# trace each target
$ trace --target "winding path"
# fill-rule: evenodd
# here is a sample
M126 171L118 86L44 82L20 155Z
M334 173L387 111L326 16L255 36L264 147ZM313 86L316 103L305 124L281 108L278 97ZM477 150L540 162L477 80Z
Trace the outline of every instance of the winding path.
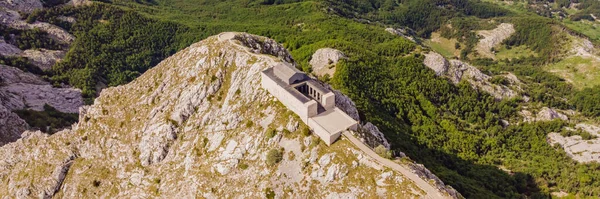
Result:
M447 198L453 198L449 196L442 193L435 187L418 176L412 172L410 169L403 166L388 159L383 158L374 152L373 150L351 134L350 132L344 130L343 135L350 140L353 144L367 155L372 158L376 161L383 165L392 169L400 173L412 181L422 190L426 193L422 198L430 199ZM273 57L268 56L254 53L248 51L247 47L242 46L232 41L237 33L233 32L225 32L218 35L219 41L229 40L230 43L236 46L242 47L248 53L253 54L270 59L276 61Z
M375 160L381 164L394 170L401 173L412 181L421 189L427 194L421 198L437 199L438 198L453 198L449 196L441 193L438 189L415 174L408 168L405 167L388 159L384 158L380 156L372 150L348 131L344 131L343 134L346 138L367 155Z

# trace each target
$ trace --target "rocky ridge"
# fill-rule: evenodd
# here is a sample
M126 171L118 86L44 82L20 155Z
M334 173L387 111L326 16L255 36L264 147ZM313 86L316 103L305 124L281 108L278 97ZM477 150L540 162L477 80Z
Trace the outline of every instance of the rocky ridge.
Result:
M313 54L309 63L312 66L313 72L316 75L320 77L327 75L332 78L335 72L337 63L342 59L347 59L343 52L335 49L329 48L323 48L319 49Z
M464 79L475 88L489 93L497 99L502 99L516 97L521 89L519 85L523 84L512 74L503 75L509 82L511 86L493 84L490 81L492 77L483 73L475 67L459 60L447 60L441 55L435 52L430 52L425 55L424 64L435 72L439 76L446 76L452 83L457 84Z
M576 161L582 163L600 162L600 127L593 125L580 123L575 126L576 129L580 129L596 137L589 140L583 140L582 136L578 135L570 136L567 137L563 136L559 133L549 133L547 137L548 137L548 142L553 145L560 145L571 158ZM575 130L573 129L567 129L570 130Z
M91 106L80 109L80 122L71 129L62 131L50 136L37 132L28 132L18 141L0 147L0 154L6 154L0 162L0 196L21 198L38 197L95 198L99 197L122 198L143 197L204 197L209 198L228 197L257 198L271 193L284 198L317 197L369 198L374 197L401 198L419 198L422 194L417 187L398 173L387 170L363 155L344 138L327 148L314 136L303 137L298 131L303 123L260 87L260 71L274 64L272 58L249 53L241 47L213 36L175 54L127 85L105 89ZM272 167L265 163L267 152L274 149L282 150L283 161ZM266 136L268 129L277 129L273 139ZM284 51L271 51L286 58ZM272 40L261 38L272 47Z
M478 35L482 37L476 47L477 52L481 55L485 57L491 58L495 58L494 52L492 52L492 49L500 44L506 39L510 37L515 31L513 24L505 23L500 23L495 29L489 30L482 30L477 32Z

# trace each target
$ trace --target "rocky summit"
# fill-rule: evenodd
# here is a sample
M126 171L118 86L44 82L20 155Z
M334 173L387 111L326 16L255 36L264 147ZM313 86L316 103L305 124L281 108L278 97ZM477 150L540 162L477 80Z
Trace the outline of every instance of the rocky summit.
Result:
M81 107L79 122L70 129L49 135L38 132L24 132L21 139L0 147L0 194L1 198L155 198L258 198L276 196L280 198L419 198L427 194L405 176L381 165L345 139L339 140L329 148L316 137L306 133L306 126L293 114L260 87L260 71L282 61L279 57L290 57L285 49L274 52L277 56L251 53L241 42L214 36L192 45L160 63L129 84L103 90L92 106Z

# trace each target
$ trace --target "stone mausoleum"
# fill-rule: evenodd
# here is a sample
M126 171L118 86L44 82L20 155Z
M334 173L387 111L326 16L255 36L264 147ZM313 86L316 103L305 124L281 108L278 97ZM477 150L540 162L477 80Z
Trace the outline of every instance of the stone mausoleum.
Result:
M262 87L278 99L283 104L299 116L303 122L307 124L311 130L323 140L328 146L340 137L342 131L347 130L357 130L358 122L353 119L341 110L335 106L335 96L333 92L325 88L318 82L288 63L280 63L261 72L262 80L261 78Z

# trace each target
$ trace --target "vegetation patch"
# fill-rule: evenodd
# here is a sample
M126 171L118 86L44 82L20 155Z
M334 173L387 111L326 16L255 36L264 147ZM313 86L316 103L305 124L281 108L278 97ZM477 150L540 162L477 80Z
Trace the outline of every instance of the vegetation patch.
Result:
M267 152L267 157L266 161L267 165L272 166L280 162L283 158L283 152L280 150L282 149L272 149Z
M544 67L547 70L565 79L572 84L577 88L581 89L598 85L600 85L600 62L596 61L591 58L585 58L578 56L573 56L575 57L570 57L553 64L550 64Z
M53 107L46 104L44 107L44 111L38 111L25 109L23 110L18 110L14 111L17 115L28 123L32 128L37 129L43 132L47 133L52 134L77 122L78 120L78 114L72 113L63 113L57 110Z

